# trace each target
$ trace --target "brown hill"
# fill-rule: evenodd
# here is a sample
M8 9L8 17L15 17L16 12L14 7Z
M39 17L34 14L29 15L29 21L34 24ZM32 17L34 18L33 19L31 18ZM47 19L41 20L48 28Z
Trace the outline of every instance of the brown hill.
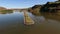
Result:
M3 7L0 7L0 10L5 10L7 8Z

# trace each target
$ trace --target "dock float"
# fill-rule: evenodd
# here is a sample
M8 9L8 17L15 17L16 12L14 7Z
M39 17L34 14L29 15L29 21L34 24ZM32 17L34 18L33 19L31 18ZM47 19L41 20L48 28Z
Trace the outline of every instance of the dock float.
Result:
M24 15L24 24L27 25L33 25L34 23L34 22L25 10Z

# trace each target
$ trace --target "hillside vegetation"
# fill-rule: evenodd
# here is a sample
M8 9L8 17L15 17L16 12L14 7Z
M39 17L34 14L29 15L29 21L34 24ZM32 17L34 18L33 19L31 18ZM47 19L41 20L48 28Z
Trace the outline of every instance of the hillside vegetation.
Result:
M55 13L60 14L60 0L59 1L51 2L47 2L46 4L42 5L36 5L28 9L28 11L36 15L39 15L41 13L45 13L46 12L51 13Z

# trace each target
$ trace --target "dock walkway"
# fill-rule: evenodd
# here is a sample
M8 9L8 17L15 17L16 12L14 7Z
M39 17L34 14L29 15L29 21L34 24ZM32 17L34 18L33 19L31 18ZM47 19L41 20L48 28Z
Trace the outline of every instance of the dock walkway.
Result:
M24 24L26 25L30 25L34 24L34 22L25 10L24 15Z

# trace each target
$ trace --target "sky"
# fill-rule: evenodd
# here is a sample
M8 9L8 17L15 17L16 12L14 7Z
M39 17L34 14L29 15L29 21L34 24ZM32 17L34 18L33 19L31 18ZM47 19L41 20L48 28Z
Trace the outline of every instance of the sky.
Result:
M31 7L38 4L45 4L47 2L53 2L57 0L0 0L0 6L8 8L26 8Z

